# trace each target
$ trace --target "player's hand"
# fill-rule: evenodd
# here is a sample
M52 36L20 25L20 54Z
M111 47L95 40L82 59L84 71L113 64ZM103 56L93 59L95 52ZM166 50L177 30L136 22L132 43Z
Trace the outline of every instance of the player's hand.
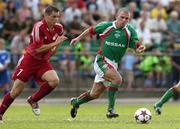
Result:
M75 38L71 40L70 45L74 45L80 40L77 38Z
M136 47L136 52L139 53L140 53L144 52L146 48L144 47L146 46L140 45L137 49Z
M59 36L56 40L56 43L59 44L65 40L68 39L66 36L62 35L63 36Z

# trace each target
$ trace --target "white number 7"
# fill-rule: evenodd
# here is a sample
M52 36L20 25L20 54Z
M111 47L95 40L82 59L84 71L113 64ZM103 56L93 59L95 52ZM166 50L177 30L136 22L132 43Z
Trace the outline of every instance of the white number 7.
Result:
M23 71L23 69L19 69L19 73L18 71L17 76L19 76Z

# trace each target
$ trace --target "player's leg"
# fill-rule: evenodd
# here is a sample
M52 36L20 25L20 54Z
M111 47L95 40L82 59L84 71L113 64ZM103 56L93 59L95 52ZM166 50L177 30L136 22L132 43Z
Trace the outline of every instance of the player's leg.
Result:
M89 91L85 92L78 97L76 98L72 98L71 101L71 105L74 107L72 108L70 113L71 113L72 118L76 117L77 111L77 110L81 104L86 103L94 99L95 99L99 98L102 93L106 88L103 84L104 83L100 82L98 83L94 83L92 89Z
M111 84L108 89L107 93L108 93L108 108L107 117L109 118L116 117L119 115L115 113L114 110L115 101L117 92L118 92L118 88L121 84L122 83L122 79L120 75L117 70L118 64L114 62L105 57L101 56L102 55L97 55L94 64L94 69L96 73L95 82L102 82L106 80L107 81L111 82Z
M33 113L38 116L39 114L40 116L40 111L39 106L37 102L50 93L59 85L59 79L57 73L53 70L49 70L45 72L41 77L41 83L42 84L38 83L40 86L39 90L36 92L31 96L29 96L27 100L30 105L31 105Z
M119 115L116 113L115 113L114 109L116 97L118 92L118 88L119 88L122 82L122 77L120 75L115 69L111 68L112 69L108 69L105 73L104 78L109 81L111 82L111 84L108 88L107 90L108 98L108 109L106 117L107 115L107 119L108 118L118 117Z
M0 106L0 121L2 124L2 117L8 108L13 102L15 98L19 95L21 95L19 94L23 91L25 84L26 86L26 83L18 79L17 78L14 82L13 87L10 92L5 95Z
M176 94L180 93L180 82L179 80L178 84L175 85L171 88L165 92L165 93L158 102L155 103L154 108L158 116L159 115L161 114L161 109L164 104L172 97L178 95Z
M10 90L10 84L9 83L5 83L3 86L3 96L5 96Z

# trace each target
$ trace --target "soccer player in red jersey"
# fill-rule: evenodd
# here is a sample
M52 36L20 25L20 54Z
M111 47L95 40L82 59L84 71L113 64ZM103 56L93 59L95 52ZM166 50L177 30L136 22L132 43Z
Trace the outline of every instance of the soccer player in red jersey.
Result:
M12 103L17 96L22 92L26 84L32 76L40 87L39 90L29 97L28 97L27 101L30 105L32 108L33 113L36 115L40 115L40 110L38 105L38 101L50 93L53 89L59 85L59 79L57 74L53 68L49 61L50 57L55 53L58 47L61 43L62 42L68 38L64 36L63 35L63 27L62 25L58 23L58 21L60 17L60 11L56 8L52 6L47 6L44 12L44 18L36 23L35 24L32 30L32 32L30 36L30 42L26 49L26 51L19 61L17 66L13 74L12 78L14 82L13 86L10 92L5 95L2 102L0 106L0 123L3 123L3 118L2 118L5 112Z

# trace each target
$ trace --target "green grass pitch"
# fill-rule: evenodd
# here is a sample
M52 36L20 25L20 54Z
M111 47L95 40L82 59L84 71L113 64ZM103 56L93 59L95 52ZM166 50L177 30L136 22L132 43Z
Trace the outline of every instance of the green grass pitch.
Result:
M160 116L156 116L153 109L153 105L139 104L117 104L116 109L120 116L119 118L115 119L107 119L105 115L106 111L106 104L98 104L90 103L82 105L80 109L76 118L72 119L70 116L69 111L71 107L67 104L41 104L41 115L38 117L33 115L29 106L25 104L20 105L18 104L13 104L10 108L6 113L4 117L4 123L0 125L0 129L180 129L180 103L170 103L166 104L163 108L163 114ZM134 119L134 112L141 107L145 107L151 110L152 116L152 121L148 124L137 124Z

